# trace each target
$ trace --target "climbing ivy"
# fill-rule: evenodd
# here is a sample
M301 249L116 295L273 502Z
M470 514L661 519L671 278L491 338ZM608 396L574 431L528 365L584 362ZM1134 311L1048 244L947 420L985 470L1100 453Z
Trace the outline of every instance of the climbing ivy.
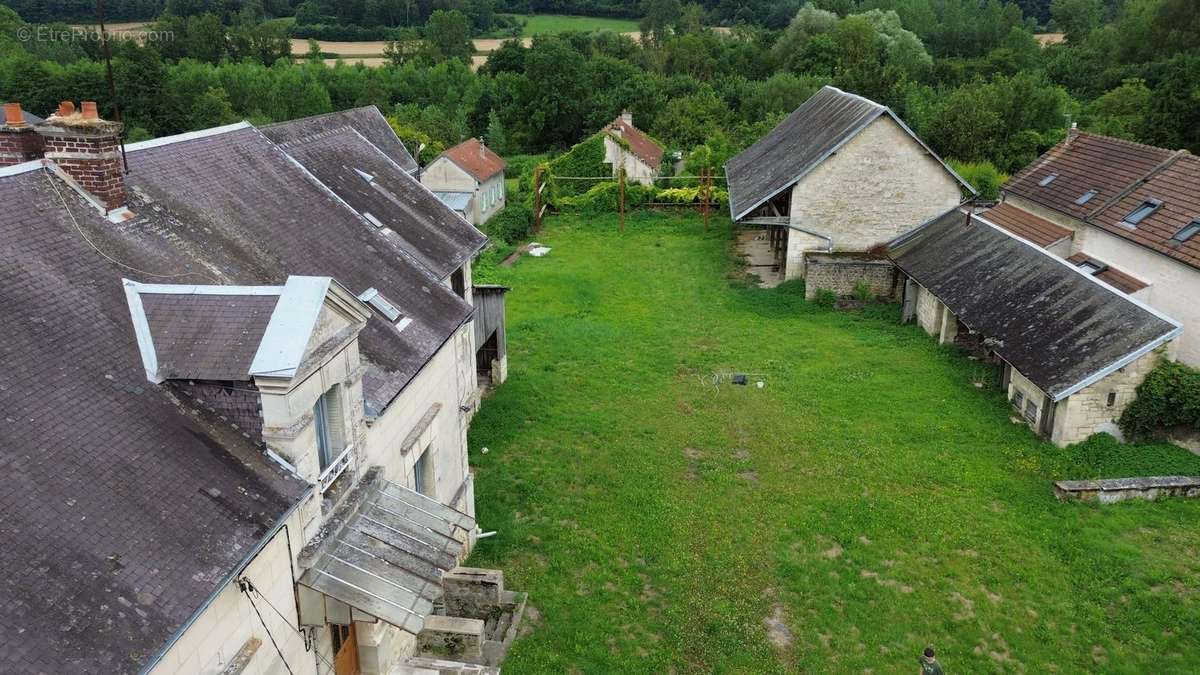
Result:
M1161 430L1181 426L1200 431L1200 372L1179 363L1164 361L1151 371L1137 389L1137 399L1126 408L1119 421L1122 431L1130 437L1144 437Z

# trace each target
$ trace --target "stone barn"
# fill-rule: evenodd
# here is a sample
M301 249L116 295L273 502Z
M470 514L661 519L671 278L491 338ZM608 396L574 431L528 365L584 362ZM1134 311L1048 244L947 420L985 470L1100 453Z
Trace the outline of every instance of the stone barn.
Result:
M985 219L955 209L892 243L889 256L904 276L903 320L914 321L941 342L959 344L1003 364L1002 386L1018 417L1040 435L1061 446L1081 441L1100 431L1120 436L1116 421L1136 396L1136 388L1182 330L1181 324L1032 243Z
M961 203L964 195L975 191L912 132L891 109L867 99L826 85L769 133L726 164L732 219L753 230L742 237L759 250L750 262L766 285L805 276L810 254L866 253ZM845 295L852 287L832 289Z

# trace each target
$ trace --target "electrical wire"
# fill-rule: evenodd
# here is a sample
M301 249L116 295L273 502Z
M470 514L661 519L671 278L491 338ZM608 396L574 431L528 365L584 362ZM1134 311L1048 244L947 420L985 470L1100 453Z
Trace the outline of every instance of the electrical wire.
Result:
M251 583L243 577L239 584L243 593L245 594L253 608L269 638L272 644L275 648L285 668L290 675L295 675L285 658L282 651L262 616L251 595L248 587L252 587Z
M113 264L148 277L168 279L173 279L194 276L199 276L214 283L218 283L215 279L205 274L197 272L191 272L170 275L156 274L129 265L117 260L100 249L85 233L56 183L55 179L47 171L44 175L47 181L58 197L64 209L69 216L76 230L85 242L102 257Z
M254 603L249 594L251 592L260 598L282 619L284 623L301 637L305 643L306 651L309 651L309 636L302 630L292 628L291 620L283 614L271 602L253 583L249 578L243 576L240 581L244 586L253 607ZM325 658L317 648L314 642L311 646L311 651L330 668L329 672L334 672L334 664Z

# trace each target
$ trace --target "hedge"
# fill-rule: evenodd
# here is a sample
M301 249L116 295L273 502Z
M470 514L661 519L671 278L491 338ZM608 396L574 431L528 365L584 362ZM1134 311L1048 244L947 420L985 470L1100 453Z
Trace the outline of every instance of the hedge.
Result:
M612 176L612 166L604 162L605 153L603 133L597 133L572 147L562 155L549 162L546 167L551 176L578 177L597 177ZM586 192L597 184L590 181L566 180L550 180L547 198L551 204L557 207L562 198L577 196Z
M1164 361L1151 371L1137 389L1137 399L1126 408L1119 421L1122 431L1129 437L1147 437L1158 431L1180 426L1184 426L1200 431L1200 372L1177 362Z

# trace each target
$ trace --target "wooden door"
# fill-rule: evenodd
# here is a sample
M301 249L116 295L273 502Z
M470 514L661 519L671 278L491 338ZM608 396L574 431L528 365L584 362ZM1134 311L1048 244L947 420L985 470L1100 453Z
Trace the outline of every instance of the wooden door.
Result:
M351 623L348 627L330 623L334 658L334 675L359 675L359 667L355 624Z

